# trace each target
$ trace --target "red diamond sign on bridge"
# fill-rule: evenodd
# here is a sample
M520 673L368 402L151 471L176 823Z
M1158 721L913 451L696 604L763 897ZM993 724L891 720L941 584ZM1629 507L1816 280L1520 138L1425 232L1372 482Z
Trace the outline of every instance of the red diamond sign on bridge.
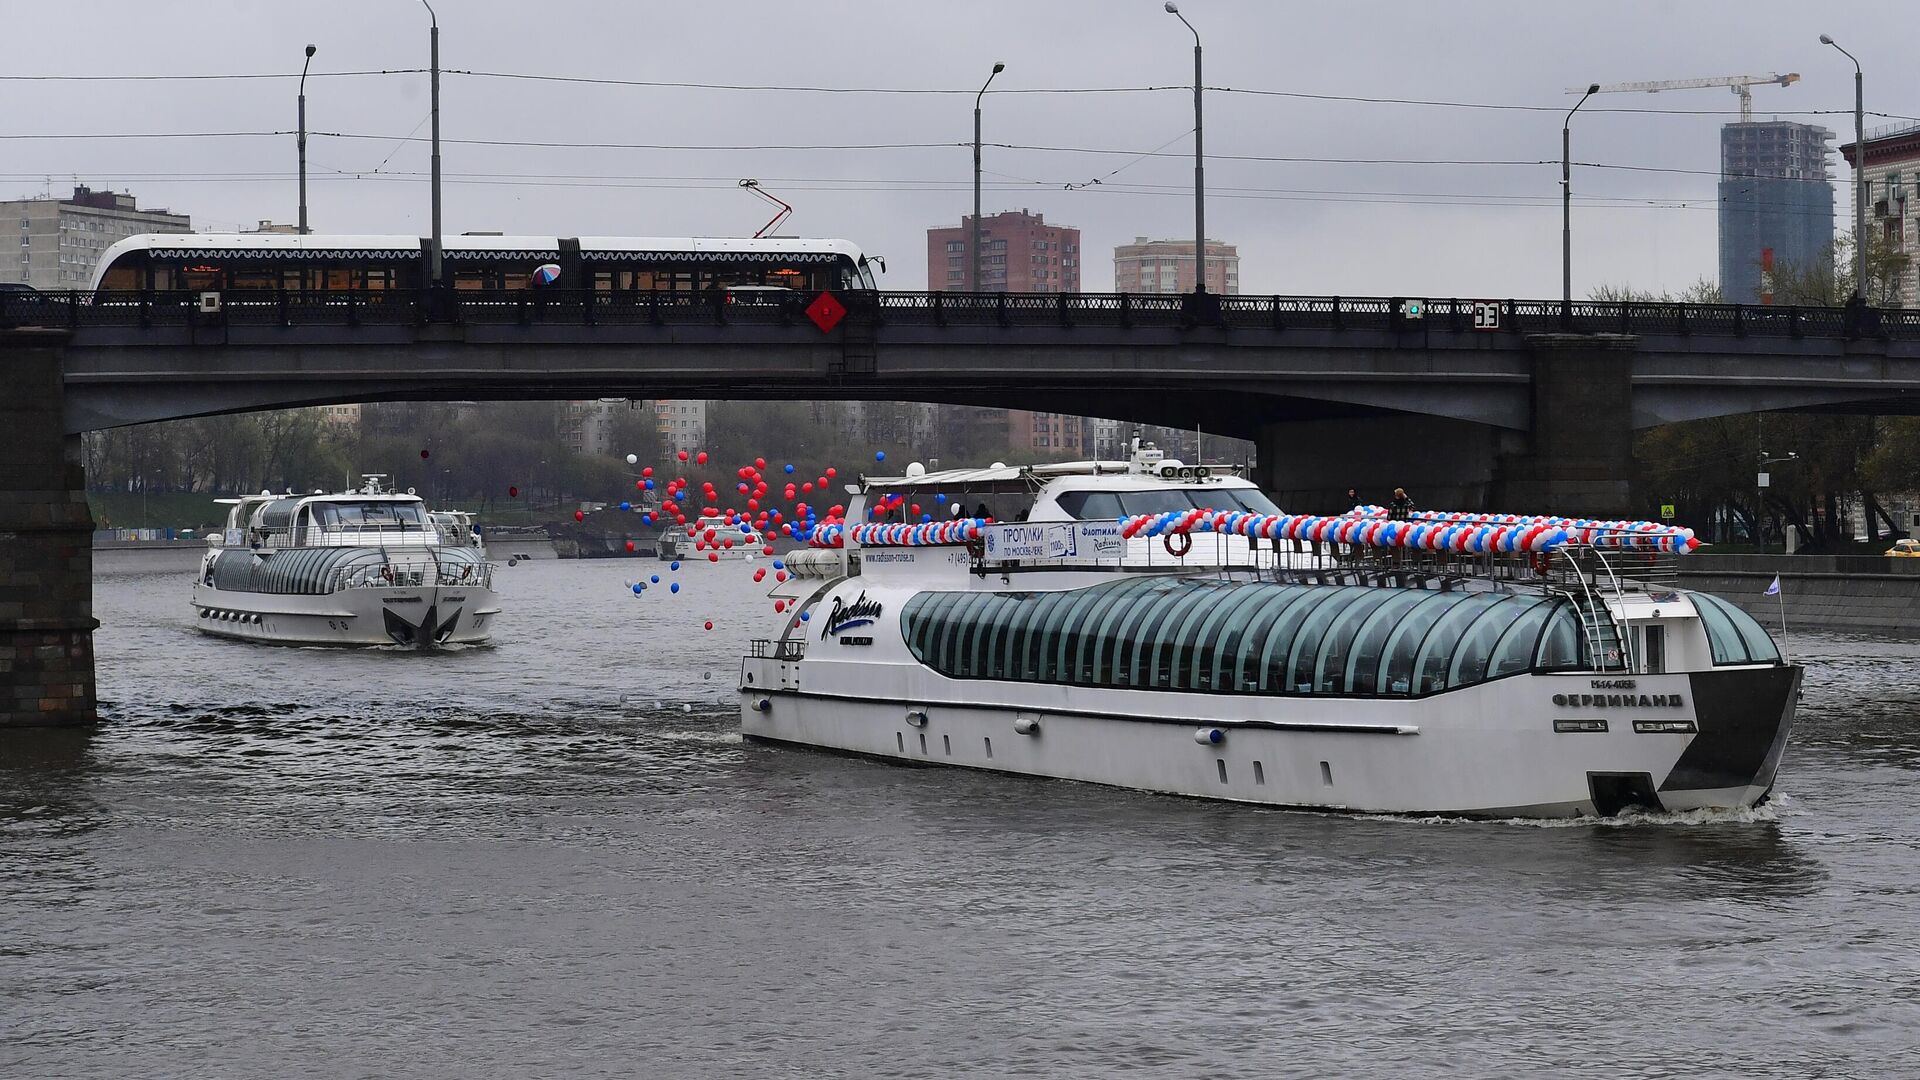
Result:
M805 313L823 333L829 332L840 323L847 313L845 306L829 292L823 292L805 309Z

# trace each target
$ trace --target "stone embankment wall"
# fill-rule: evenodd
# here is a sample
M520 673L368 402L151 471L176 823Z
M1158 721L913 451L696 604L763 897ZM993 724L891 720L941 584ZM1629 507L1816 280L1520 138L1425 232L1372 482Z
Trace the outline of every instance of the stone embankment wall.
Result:
M1797 627L1920 634L1920 559L1853 556L1692 555L1681 560L1680 585L1726 598L1772 629L1778 628L1783 603L1789 629ZM1782 583L1781 597L1766 596L1765 591L1777 573Z

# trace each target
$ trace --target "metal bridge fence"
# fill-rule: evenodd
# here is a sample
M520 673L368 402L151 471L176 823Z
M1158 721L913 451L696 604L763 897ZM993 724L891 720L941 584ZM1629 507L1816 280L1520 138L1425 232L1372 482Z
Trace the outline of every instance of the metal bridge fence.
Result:
M890 292L834 291L848 321L865 325L1148 328L1152 329L1369 330L1402 333L1592 333L1839 338L1920 339L1920 310L1645 302L1433 299L1256 295ZM814 329L809 308L822 294L575 290L549 288L506 290L421 290L158 292L0 292L0 328L424 325L428 322L485 325L766 325Z

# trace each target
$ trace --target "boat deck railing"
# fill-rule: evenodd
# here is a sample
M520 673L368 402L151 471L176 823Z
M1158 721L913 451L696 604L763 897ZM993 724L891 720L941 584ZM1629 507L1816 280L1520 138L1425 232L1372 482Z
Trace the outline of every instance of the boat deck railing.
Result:
M804 646L801 641L794 639L772 639L756 638L749 642L751 657L761 659L769 658L787 662L796 662L804 658Z

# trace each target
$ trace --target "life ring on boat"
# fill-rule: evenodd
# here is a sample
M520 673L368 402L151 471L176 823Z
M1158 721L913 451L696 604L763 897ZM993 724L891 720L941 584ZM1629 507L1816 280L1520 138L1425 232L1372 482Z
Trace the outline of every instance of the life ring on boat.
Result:
M1536 573L1543 576L1549 573L1551 562L1551 553L1544 551L1533 553L1531 560L1532 566Z
M1186 556L1191 550L1193 542L1190 533L1170 533L1163 537L1163 545L1168 554L1177 558Z

